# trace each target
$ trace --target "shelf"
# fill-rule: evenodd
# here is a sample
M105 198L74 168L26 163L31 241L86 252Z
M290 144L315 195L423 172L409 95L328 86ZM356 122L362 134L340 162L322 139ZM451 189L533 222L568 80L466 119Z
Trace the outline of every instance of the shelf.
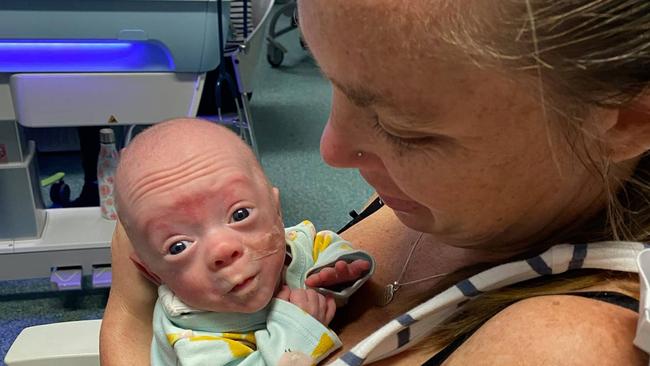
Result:
M20 253L40 251L86 249L104 248L109 247L116 222L101 217L99 207L85 207L83 208L62 208L46 210L47 218L42 237L37 239L19 240L14 240L14 253Z

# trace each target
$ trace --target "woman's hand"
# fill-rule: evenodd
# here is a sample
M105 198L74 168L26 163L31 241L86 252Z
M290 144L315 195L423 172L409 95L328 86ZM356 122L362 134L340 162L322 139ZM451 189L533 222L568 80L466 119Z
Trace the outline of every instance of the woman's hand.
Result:
M342 260L336 262L334 266L321 269L318 273L315 273L306 278L305 285L309 287L326 287L351 282L356 280L362 276L366 271L370 270L371 264L367 260L359 259L349 263Z
M109 299L102 322L100 337L100 357L102 366L141 365L150 365L149 353L152 336L152 314L157 292L156 286L142 276L130 259L130 255L133 251L132 246L121 224L118 222L113 236L111 249L112 255L112 270L113 276Z
M336 305L334 299L323 295L312 289L291 289L285 285L279 292L276 297L280 299L291 303L297 306L306 312L326 326L330 323L334 316L336 309Z

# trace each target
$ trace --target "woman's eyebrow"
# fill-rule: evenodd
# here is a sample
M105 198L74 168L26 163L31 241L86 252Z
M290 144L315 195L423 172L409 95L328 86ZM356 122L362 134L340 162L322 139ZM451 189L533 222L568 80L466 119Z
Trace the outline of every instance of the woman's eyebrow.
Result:
M422 120L419 114L414 114L404 111L400 106L396 106L378 94L373 92L366 88L346 85L329 76L321 71L324 77L328 79L332 84L347 96L352 103L361 108L375 107L376 110L380 110L396 118L392 119L399 125L410 130L418 126L428 130L431 127L433 116L429 116L426 120Z
M366 88L361 86L346 85L329 76L323 72L324 77L328 79L331 83L345 94L350 100L354 104L361 108L366 108L378 104L382 104L384 101L382 97Z

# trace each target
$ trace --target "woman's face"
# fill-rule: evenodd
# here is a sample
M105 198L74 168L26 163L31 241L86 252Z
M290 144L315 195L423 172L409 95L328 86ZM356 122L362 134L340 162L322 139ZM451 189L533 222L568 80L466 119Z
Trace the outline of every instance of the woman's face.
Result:
M551 123L546 124L537 89L513 82L493 70L480 69L464 59L455 58L449 48L439 41L420 16L405 14L418 5L385 0L306 0L300 2L300 18L302 31L312 53L333 86L332 110L321 139L321 154L326 162L334 167L356 168L404 224L417 230L432 233L439 242L468 248L492 242L494 248L539 239L566 226L586 211L601 206L601 187L579 162ZM434 5L420 10L429 13L438 11Z

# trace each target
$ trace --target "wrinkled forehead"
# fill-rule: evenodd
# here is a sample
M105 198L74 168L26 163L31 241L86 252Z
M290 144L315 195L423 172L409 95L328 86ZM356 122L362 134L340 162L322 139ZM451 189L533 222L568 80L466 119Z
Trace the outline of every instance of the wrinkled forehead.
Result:
M151 225L167 225L181 217L190 222L198 222L209 212L222 212L238 201L243 200L251 201L262 206L272 205L269 187L265 178L256 167L231 155L220 158L205 156L191 157L177 166L169 167L161 166L159 170L153 170L143 173L135 173L138 179L133 180L122 196L121 202L128 202L128 207L123 208L135 228L144 232L151 232Z
M128 173L124 183L125 197L135 203L155 192L165 191L180 194L192 194L198 187L204 190L211 189L214 193L221 187L226 187L235 184L257 190L267 187L265 177L258 164L252 159L245 158L236 150L207 147L199 151L182 155L174 154L169 154L167 160L161 159L149 162L137 169L131 169Z
M163 125L147 135L137 137L134 141L123 153L120 164L126 174L132 176L130 180L159 171L179 169L185 169L189 166L203 162L216 162L220 164L210 164L216 169L221 166L225 167L254 168L255 158L250 150L240 139L224 129L202 123L173 124Z
M117 175L118 203L122 212L145 201L148 197L171 192L175 194L190 194L197 189L213 189L228 176L237 177L258 189L264 188L266 182L260 167L249 148L236 137L222 134L221 131L203 131L199 128L190 128L184 131L173 128L161 133L148 135L130 145L123 153Z

